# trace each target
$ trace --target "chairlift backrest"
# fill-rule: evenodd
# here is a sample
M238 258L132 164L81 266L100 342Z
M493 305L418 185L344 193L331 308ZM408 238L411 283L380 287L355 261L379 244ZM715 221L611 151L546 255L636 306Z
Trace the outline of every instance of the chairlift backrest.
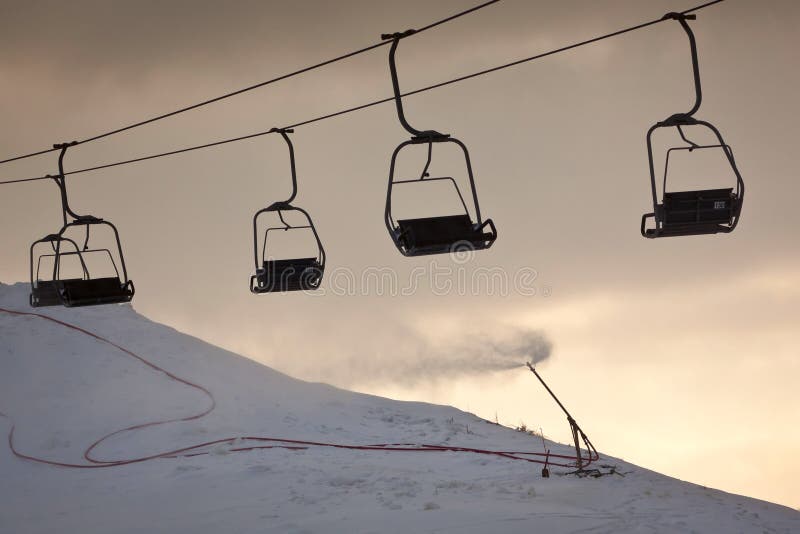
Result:
M394 180L392 186L392 212L397 204L404 206L403 212L410 207L405 205L414 202L415 212L427 216L432 205L442 209L446 209L453 214L463 214L470 215L469 209L454 177L426 177L422 179ZM454 197L448 198L447 206L440 206L444 197ZM420 192L424 192L424 198L420 197ZM424 201L424 205L420 202L420 198ZM399 190L396 186L402 186ZM407 194L412 198L406 198Z

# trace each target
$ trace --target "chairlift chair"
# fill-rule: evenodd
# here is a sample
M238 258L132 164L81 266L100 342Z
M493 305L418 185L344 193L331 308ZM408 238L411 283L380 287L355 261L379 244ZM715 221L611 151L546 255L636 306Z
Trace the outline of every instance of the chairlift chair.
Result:
M274 128L270 131L280 133L289 148L293 190L288 200L276 202L271 205L256 212L253 218L253 227L255 274L250 277L250 291L255 294L280 292L316 290L321 286L325 265L325 251L309 213L302 208L291 205L297 193L297 181L293 144L287 135L294 130ZM317 245L317 256L286 259L272 259L268 253L268 241L270 232L287 231L293 230L311 230ZM264 232L263 245L259 253L259 237L258 220L261 214L275 212L283 226L269 226ZM304 218L306 223L299 225L291 225L284 217L284 212L299 212Z
M709 122L694 118L694 113L699 109L702 99L697 50L694 34L686 21L695 19L696 15L686 15L679 13L669 13L663 17L677 20L689 36L696 96L695 104L689 112L675 114L651 127L647 134L647 144L653 206L653 212L642 215L640 232L646 238L724 233L732 232L739 222L744 194L744 183L735 161L731 147L725 143L719 130ZM735 187L684 191L667 191L667 185L670 157L675 151L722 150L736 177ZM652 135L658 128L676 128L679 135L686 145L672 147L667 150L659 201L659 189L657 185L652 142ZM714 134L718 143L700 145L688 139L684 130L688 126L698 126L706 128ZM654 218L654 226L648 229L646 221Z
M133 298L135 291L133 281L128 278L118 230L111 222L89 215L78 215L70 207L68 202L63 161L67 149L77 143L73 142L53 145L61 150L59 157L59 175L51 177L59 187L61 193L63 225L58 233L48 235L34 242L30 248L30 268L31 286L30 303L32 307L62 305L68 307L73 307L128 302ZM110 249L90 246L90 230L91 226L107 226L112 230L115 240L117 252L122 273L118 268ZM107 256L116 276L93 277L85 260L86 255L98 253ZM81 266L81 278L62 278L61 267L63 259L70 256L76 256ZM72 227L85 227L86 237L82 248L77 243L64 234ZM48 278L42 278L42 260L49 257L53 259L52 275ZM44 254L37 253L38 246L42 244L50 244L52 252ZM69 245L72 250L66 250Z
M462 250L481 250L489 248L497 238L497 231L492 219L482 220L468 148L459 140L449 135L432 130L421 131L412 127L405 118L399 84L395 58L396 50L401 39L413 34L416 30L407 30L406 32L382 35L383 40L391 39L392 43L389 54L389 63L397 112L400 123L412 136L410 140L404 141L394 151L391 159L384 220L389 234L398 250L405 256L416 256L456 252ZM395 220L392 212L392 196L394 186L400 184L412 184L433 181L448 181L453 185L464 210L462 214ZM448 176L430 178L427 172L431 164L433 143L453 143L460 147L464 155L467 173L470 185L471 201L476 220L472 219L466 202L455 180ZM428 144L427 161L420 177L413 180L396 180L395 173L397 156L406 146Z

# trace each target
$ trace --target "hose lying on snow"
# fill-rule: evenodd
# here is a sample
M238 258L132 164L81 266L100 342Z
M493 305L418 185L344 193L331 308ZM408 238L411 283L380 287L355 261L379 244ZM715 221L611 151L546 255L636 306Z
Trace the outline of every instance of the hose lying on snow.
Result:
M0 416L10 419L12 423L8 436L8 446L16 457L33 462L61 467L85 469L117 467L162 458L173 458L181 456L196 456L210 453L210 446L229 445L228 452L240 452L274 448L281 448L293 450L304 450L313 447L324 447L341 449L398 452L461 452L494 456L559 467L572 468L578 466L585 467L600 457L595 451L589 451L588 457L554 454L546 452L506 451L487 450L467 447L406 443L385 443L362 445L330 443L259 436L228 437L132 459L100 460L93 457L91 453L106 440L124 433L155 426L200 419L213 411L216 405L213 394L206 388L176 375L104 337L72 324L38 313L18 311L0 308L0 312L16 316L26 316L40 318L86 335L111 346L176 382L183 384L201 392L209 399L209 406L193 415L177 418L148 422L122 428L97 439L83 452L83 457L88 463L71 463L45 459L23 453L15 446L14 439L15 424L10 416L0 412Z

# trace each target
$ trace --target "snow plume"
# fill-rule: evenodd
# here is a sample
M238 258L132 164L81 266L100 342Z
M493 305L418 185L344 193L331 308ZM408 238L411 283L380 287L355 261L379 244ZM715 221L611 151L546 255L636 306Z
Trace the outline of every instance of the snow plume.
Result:
M552 344L543 332L536 330L493 326L490 330L462 335L443 336L433 341L407 328L400 339L376 354L351 354L347 365L339 365L335 371L326 374L330 380L335 375L337 383L351 385L391 382L408 385L504 371L524 366L526 362L539 363L550 357Z
M522 366L527 362L538 363L548 358L551 354L552 344L541 332L535 330L513 329L472 335L439 343L434 347L423 347L416 361L412 360L407 369L410 379L415 374L421 374L419 378L424 379L426 373L431 373L434 378L452 375L477 374L511 369Z

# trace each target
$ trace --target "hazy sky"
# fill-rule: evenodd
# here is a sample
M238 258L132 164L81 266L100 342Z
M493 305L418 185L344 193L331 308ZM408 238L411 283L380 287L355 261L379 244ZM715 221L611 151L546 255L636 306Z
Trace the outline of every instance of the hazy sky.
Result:
M311 211L329 254L323 295L251 295L247 289L252 267L251 217L256 210L285 197L290 188L286 147L275 136L69 178L72 207L114 221L120 229L130 273L137 286L137 311L301 378L401 398L448 403L512 426L523 422L562 442L569 438L567 423L527 370L468 374L516 335L542 337L553 344L553 355L539 367L600 450L681 478L798 507L798 442L800 315L796 149L800 6L797 2L729 0L700 12L695 23L705 99L697 116L715 123L733 148L747 188L741 223L734 234L649 241L639 235L640 214L651 210L644 135L652 123L689 108L693 99L687 39L677 23L668 23L408 99L406 112L413 125L453 133L470 147L483 214L494 219L500 236L494 247L465 263L446 257L405 259L393 247L382 221L389 156L405 135L390 104L298 129L294 135L300 186L297 203ZM0 157L91 135L257 82L374 42L384 33L422 26L478 2L298 1L0 2ZM398 53L402 88L413 89L689 8L700 1L506 1L403 42ZM69 151L68 170L283 126L391 94L386 49L382 49L195 112ZM49 182L0 187L0 281L27 280L29 244L60 225L57 189ZM684 185L725 184L729 176L712 160L693 167L689 159L675 163L689 175ZM54 172L55 154L0 167L0 180ZM432 171L463 178L463 163L437 147ZM401 162L401 172L413 177L424 162L420 152ZM487 290L487 273L510 280L508 292ZM377 289L389 274L398 282L397 294ZM525 282L526 292L514 291L514 280Z

